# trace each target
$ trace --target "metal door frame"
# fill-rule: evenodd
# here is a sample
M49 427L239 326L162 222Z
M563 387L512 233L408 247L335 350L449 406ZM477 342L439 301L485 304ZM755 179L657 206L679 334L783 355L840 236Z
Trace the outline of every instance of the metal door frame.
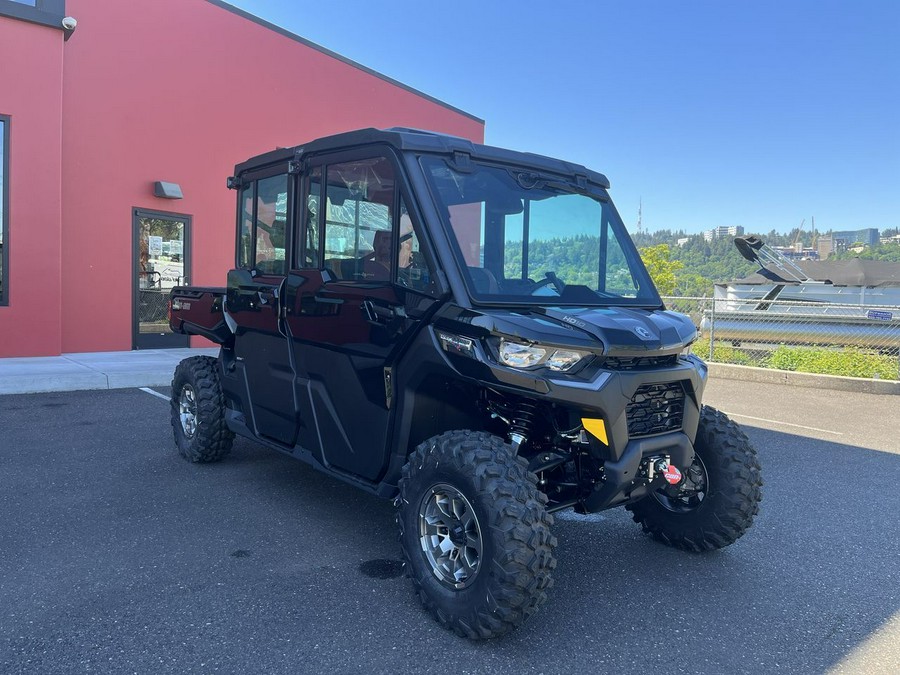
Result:
M183 257L184 278L189 281L191 277L192 246L191 248L192 216L185 214L152 210L134 207L132 213L132 350L188 347L190 343L189 336L180 334L162 335L144 334L144 339L140 340L139 323L140 289L140 239L139 222L141 218L151 218L181 222L184 222Z

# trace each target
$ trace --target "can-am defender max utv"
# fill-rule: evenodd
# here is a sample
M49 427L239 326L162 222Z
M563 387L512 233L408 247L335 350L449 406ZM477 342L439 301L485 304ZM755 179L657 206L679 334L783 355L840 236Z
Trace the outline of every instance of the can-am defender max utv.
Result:
M648 534L670 546L701 552L728 546L746 532L758 510L762 482L756 453L736 424L701 401L708 368L687 349L698 335L689 318L666 310L607 192L609 183L603 175L564 161L474 144L464 139L408 129L365 129L267 153L238 165L228 184L237 191L236 259L225 288L179 287L171 293L171 329L204 337L222 345L219 358L196 356L179 364L173 381L172 422L179 452L192 462L216 462L228 453L235 433L305 461L324 472L396 503L405 568L424 604L440 623L474 639L497 636L519 625L544 602L555 564L552 512L572 508L583 514L624 505Z

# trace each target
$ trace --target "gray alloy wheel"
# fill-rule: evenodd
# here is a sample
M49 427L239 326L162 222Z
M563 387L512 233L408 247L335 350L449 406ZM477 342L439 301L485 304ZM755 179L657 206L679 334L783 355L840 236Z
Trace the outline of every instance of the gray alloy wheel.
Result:
M450 588L461 589L472 583L478 573L483 551L481 529L474 509L466 497L451 485L441 483L433 486L424 494L419 510L419 532L423 553L436 577Z
M182 430L186 438L190 439L194 436L197 426L197 404L195 394L193 388L190 384L185 384L182 388L179 398L178 404L179 408L179 414Z

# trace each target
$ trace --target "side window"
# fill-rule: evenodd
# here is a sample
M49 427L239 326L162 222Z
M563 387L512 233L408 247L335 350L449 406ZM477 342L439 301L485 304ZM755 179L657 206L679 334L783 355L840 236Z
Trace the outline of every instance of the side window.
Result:
M255 267L265 274L286 274L285 253L285 237L287 210L287 175L279 175L257 181L256 215L255 219L256 233Z
M392 228L394 213L394 170L388 158L378 157L340 164L328 165L327 170L324 236L324 266L334 273L336 279L373 282L391 280L393 243Z
M239 202L241 209L239 231L239 246L238 265L240 268L247 269L253 267L253 206L254 200L255 182L243 186L240 191Z
M399 246L395 281L399 284L419 291L431 293L435 290L434 285L428 265L420 246L420 239L408 211L405 201L401 197L399 211Z
M607 221L605 225L607 232L605 254L606 261L605 268L605 283L603 289L608 293L612 293L624 297L632 298L637 297L638 287L632 275L630 265L612 228Z
M319 268L319 205L321 197L321 187L322 171L321 167L316 167L311 170L308 180L308 191L306 202L305 227L306 227L305 248L300 259L304 267L311 268Z
M242 187L240 195L241 210L238 261L241 268L255 268L264 274L286 274L286 256L285 241L287 210L288 177L285 173L251 182Z

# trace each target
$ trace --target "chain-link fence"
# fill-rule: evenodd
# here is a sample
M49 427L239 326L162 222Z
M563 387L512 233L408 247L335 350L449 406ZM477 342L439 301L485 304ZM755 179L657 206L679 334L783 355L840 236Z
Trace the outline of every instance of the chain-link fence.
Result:
M898 380L900 376L900 306L878 306L771 300L738 300L689 297L685 298L668 297L663 299L669 309L689 315L700 331L700 337L693 347L693 352L709 361L814 373Z

